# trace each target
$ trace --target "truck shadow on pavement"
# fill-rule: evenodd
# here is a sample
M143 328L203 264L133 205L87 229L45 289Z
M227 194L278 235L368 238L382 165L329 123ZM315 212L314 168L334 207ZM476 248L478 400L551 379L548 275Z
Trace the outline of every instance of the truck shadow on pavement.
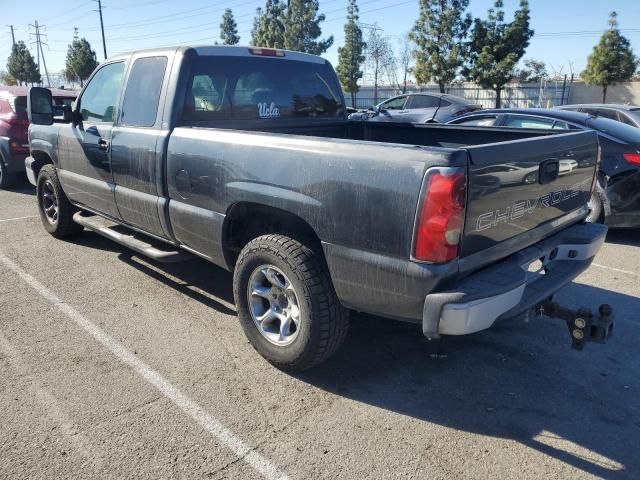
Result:
M457 430L516 442L590 474L605 478L638 478L640 471L640 358L637 352L640 333L640 299L605 289L571 282L555 297L567 305L597 308L598 303L612 303L618 321L614 335L608 345L588 344L583 352L571 351L566 326L563 322L546 318L516 319L471 336L446 338L439 354L422 335L420 326L354 313L346 343L334 357L310 371L293 376L298 380L331 393L419 420ZM199 259L173 264L160 264L140 258L125 248L92 233L86 233L73 241L87 247L117 252L121 261L219 312L235 316L235 311L224 303L233 305L232 274ZM508 450L509 442L500 445Z
M608 232L606 239L607 243L632 246L640 246L640 229L613 229Z
M20 180L13 186L6 189L13 193L20 194L28 196L35 196L36 192L36 188L33 186L26 180Z
M608 345L588 344L583 352L570 350L566 325L558 320L534 318L528 323L518 319L471 336L446 338L443 348L444 356L437 356L417 326L393 322L366 315L355 315L346 343L336 356L311 371L297 376L300 380L338 395L427 422L466 432L515 441L590 474L605 478L637 478L640 474L640 374L640 363L637 349L640 326L637 315L630 316L640 308L639 298L574 283L566 286L558 298L571 303L573 299L608 301L618 307L618 314L628 312L627 323L618 322L616 334Z

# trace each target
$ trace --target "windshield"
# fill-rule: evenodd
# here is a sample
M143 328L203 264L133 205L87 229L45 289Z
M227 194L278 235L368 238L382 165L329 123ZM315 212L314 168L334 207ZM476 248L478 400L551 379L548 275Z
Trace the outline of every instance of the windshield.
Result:
M26 115L27 111L27 97L25 96L14 97L12 104L12 107L15 113L22 115Z
M640 128L630 126L618 121L600 117L595 117L587 119L587 125L593 129L617 138L625 142L636 146L640 146Z
M279 58L257 57L225 57L223 62L219 57L207 56L198 58L192 63L188 84L183 115L184 121L205 121L227 119L258 119L339 117L344 115L341 92L334 73L329 64L287 60Z

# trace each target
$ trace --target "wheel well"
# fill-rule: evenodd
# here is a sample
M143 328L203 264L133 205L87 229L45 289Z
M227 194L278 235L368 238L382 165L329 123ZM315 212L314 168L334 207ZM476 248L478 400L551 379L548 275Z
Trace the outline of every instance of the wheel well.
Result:
M33 151L30 155L34 158L34 162L32 164L32 168L34 176L37 180L39 172L43 166L49 164L53 164L53 162L49 155L43 152L39 151Z
M273 233L284 234L301 242L314 251L322 253L322 249L320 240L313 228L303 219L292 213L276 208L248 202L242 202L233 205L226 215L223 230L223 247L226 264L232 270L240 252L248 242L262 235Z

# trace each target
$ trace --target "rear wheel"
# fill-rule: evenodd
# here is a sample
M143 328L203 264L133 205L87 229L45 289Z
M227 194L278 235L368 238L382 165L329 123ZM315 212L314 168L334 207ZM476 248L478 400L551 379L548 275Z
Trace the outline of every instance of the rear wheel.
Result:
M305 370L329 358L343 343L348 327L348 311L340 304L333 287L327 266L321 256L296 240L282 235L271 234L259 237L248 243L241 252L234 271L234 296L240 322L247 337L255 349L269 362L282 369L292 371Z
M84 228L73 221L73 215L79 210L71 204L67 198L58 179L57 173L53 165L45 165L40 171L38 176L37 183L36 192L41 220L46 231L57 238L64 238L79 234Z

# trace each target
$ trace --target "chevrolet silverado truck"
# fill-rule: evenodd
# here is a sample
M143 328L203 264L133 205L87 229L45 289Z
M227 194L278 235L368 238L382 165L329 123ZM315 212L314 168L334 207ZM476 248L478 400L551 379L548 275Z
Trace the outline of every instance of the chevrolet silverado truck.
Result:
M37 202L44 229L56 238L66 238L88 228L156 261L176 261L196 255L233 272L233 292L239 320L252 346L270 362L282 369L303 370L324 361L338 349L347 334L349 310L421 324L426 338L475 333L542 305L546 314L566 319L574 346L579 348L588 340L605 341L614 323L606 305L599 314L565 309L552 301L553 294L588 267L605 239L606 226L584 222L600 151L595 133L348 121L341 87L331 65L320 57L289 51L249 47L207 46L157 49L118 55L100 65L61 120L53 119L49 90L33 87L29 94L30 154L25 164L29 179L37 188ZM560 177L559 162L570 158L582 166ZM513 171L535 172L535 181L513 182Z

